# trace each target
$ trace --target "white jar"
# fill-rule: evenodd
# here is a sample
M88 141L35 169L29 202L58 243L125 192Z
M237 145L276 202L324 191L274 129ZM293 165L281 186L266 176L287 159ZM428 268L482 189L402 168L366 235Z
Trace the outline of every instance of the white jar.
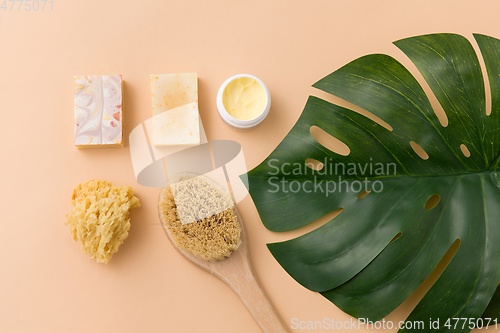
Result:
M269 112L271 105L271 98L270 93L267 87L261 80L256 77L252 75L246 74L239 74L231 77L224 82L221 86L218 92L217 97L217 107L219 115L226 124L233 129L241 131L245 131L250 130L256 127L265 119ZM236 79L240 78L245 77L250 78L254 80L261 85L264 90L266 97L266 101L265 106L263 110L259 115L252 119L246 120L238 119L229 114L224 105L223 100L223 95L226 88L229 83Z

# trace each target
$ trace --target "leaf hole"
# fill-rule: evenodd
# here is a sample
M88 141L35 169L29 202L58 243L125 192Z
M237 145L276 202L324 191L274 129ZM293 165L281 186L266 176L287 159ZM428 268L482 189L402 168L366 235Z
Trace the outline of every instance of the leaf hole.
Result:
M422 147L416 143L412 141L410 141L410 144L412 148L418 156L424 160L426 160L429 158L428 154L424 151Z
M372 113L356 105L346 101L338 97L325 92L320 90L315 90L314 94L317 97L336 105L349 109L364 116L373 121L379 125L390 131L393 131L393 127L383 120Z
M395 235L393 239L391 240L389 244L395 241L402 236L402 232L399 232L399 233Z
M342 213L344 209L343 208L339 208L330 212L307 225L304 226L297 229L285 232L276 233L277 238L272 241L279 242L294 239L301 236L313 231L321 227Z
M360 193L358 193L360 194L356 197L360 200L367 196L371 191L372 190L366 190Z
M312 126L310 129L310 133L313 138L320 144L326 148L338 154L345 156L349 155L350 151L349 147L344 143L330 134L325 131L317 126Z
M421 73L412 61L408 59L402 59L401 63L407 68L418 82L424 91L430 103L434 113L438 119L438 120L442 127L447 127L449 122L447 115L442 106L435 95L427 82L423 77Z
M424 206L425 208L425 209L429 210L435 207L436 207L440 200L440 196L438 194L434 194L428 199Z
M471 44L475 50L478 57L479 62L481 69L484 83L485 93L485 108L487 116L491 115L492 110L492 106L491 95L492 93L487 70L483 55L479 46L477 42L477 38L474 33L474 39L470 40Z
M449 122L448 123L448 118L443 108L439 102L438 102L436 97L435 96L433 97L437 100L433 103L432 104L433 101L429 98L431 101L431 102L434 112L438 118L438 119L440 123L443 127L447 127Z
M470 154L471 156L469 149L468 151L467 145L466 147L463 143L462 145L461 143L460 148L465 157L468 157L466 158L470 157Z
M309 158L310 159L306 159L305 162L306 166L313 170L314 170L318 171L323 169L324 165L323 163L315 159Z
M440 261L429 275L420 285L399 307L401 309L413 309L422 299L425 295L431 288L442 274L451 261L458 250L461 240L457 238L449 248Z

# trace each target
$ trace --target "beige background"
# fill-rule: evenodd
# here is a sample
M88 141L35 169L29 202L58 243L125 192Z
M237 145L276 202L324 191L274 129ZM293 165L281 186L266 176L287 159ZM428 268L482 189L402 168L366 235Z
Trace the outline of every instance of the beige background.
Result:
M0 332L258 332L259 328L240 300L225 284L184 260L171 246L160 227L156 211L159 189L142 187L135 180L128 148L128 135L133 128L151 116L148 74L195 71L199 74L200 113L209 139L231 139L242 143L248 168L254 167L265 158L288 132L299 116L309 94L326 97L309 86L317 80L357 57L370 53L385 52L408 64L407 58L391 43L400 38L435 32L457 32L470 38L473 31L500 38L499 3L492 0L362 1L268 0L152 1L54 0L54 11L17 11L19 1L12 12L0 9L0 142L1 152L0 245ZM130 236L108 265L97 264L83 255L64 224L64 216L71 209L70 195L76 184L93 178L107 179L117 184L134 186L143 206L131 212L132 226ZM289 328L292 318L306 321L327 318L346 320L350 318L321 296L302 287L289 277L269 253L265 243L289 239L318 226L322 221L298 231L279 234L264 229L251 199L247 198L238 205L247 229L250 254L256 276L280 316ZM73 145L73 74L123 74L126 148L99 150L78 150ZM262 79L272 92L272 106L269 116L259 128L245 133L232 131L223 124L216 111L215 100L218 87L227 77L239 73L250 73ZM406 317L433 281L428 281L386 320L400 321Z

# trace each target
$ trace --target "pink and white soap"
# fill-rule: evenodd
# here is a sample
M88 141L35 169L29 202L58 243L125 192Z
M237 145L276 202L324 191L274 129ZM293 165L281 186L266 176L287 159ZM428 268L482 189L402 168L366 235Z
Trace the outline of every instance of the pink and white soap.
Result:
M122 75L103 75L101 76L74 76L74 135L75 145L80 148L123 147L122 99Z

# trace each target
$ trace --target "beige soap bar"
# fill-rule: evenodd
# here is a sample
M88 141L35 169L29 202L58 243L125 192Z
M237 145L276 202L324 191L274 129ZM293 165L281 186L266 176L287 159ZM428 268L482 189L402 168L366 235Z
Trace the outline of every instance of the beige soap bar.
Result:
M199 117L198 106L197 77L197 73L179 73L177 74L163 74L150 76L151 84L151 91L153 118L153 145L158 146L181 145L196 145L200 143Z

